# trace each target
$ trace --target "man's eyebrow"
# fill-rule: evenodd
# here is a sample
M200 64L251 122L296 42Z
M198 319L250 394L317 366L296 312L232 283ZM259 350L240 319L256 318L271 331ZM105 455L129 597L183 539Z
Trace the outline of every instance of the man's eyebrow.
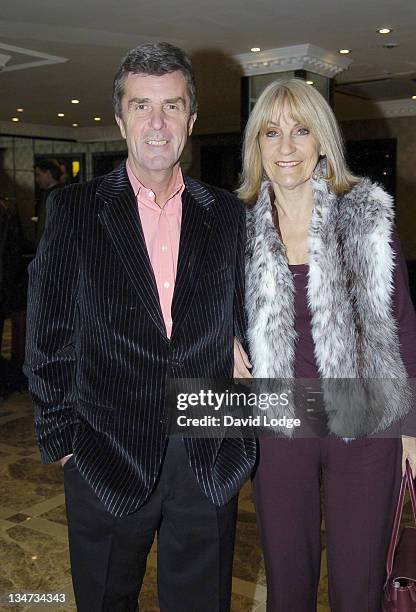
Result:
M152 101L148 98L141 98L133 97L135 98L131 98L128 102L128 106L129 106L134 103L148 103Z
M135 103L137 104L148 103L152 103L152 100L149 98L143 98L133 97L135 98L131 98L128 102L128 106L129 106ZM179 97L165 99L161 102L164 104L168 103L169 104L177 103L178 102L182 102L186 107L186 102L184 98L181 96L177 96Z
M174 103L181 102L185 105L186 105L185 99L181 96L177 96L179 97L166 99L165 98L164 103L170 103L170 104Z

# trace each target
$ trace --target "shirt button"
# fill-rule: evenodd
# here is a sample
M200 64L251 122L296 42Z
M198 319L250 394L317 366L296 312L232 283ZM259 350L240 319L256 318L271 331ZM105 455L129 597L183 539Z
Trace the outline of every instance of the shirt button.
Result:
M153 191L149 191L148 194L148 196L152 199L156 198L155 197L155 193Z
M166 288L166 289L170 287L170 283L167 281L165 281L164 284L164 288Z
M162 245L161 249L162 251L163 252L167 252L168 248L167 245Z

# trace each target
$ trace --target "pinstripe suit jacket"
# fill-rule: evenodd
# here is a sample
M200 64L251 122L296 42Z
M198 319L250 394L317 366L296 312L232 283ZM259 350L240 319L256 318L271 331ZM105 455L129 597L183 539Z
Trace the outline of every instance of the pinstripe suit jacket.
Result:
M43 462L53 462L73 451L78 468L111 513L120 516L136 511L150 495L160 469L166 438L165 416L166 382L169 377L193 377L230 378L233 366L233 335L242 333L244 322L243 299L245 215L243 207L231 194L185 177L185 184L177 276L172 306L173 329L170 341L166 335L156 285L146 247L135 198L123 164L108 175L80 185L74 185L56 192L48 205L47 226L36 257L30 267L26 370L35 407L35 423ZM204 492L217 506L225 503L236 493L252 469L255 455L254 441L241 439L186 439L186 445L190 463Z

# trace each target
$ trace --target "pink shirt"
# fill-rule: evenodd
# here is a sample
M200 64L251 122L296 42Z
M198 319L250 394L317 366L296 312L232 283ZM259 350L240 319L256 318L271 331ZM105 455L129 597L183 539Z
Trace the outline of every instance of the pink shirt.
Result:
M168 338L170 338L172 330L172 321L171 308L176 277L182 213L182 201L181 196L184 189L183 177L180 167L178 167L173 189L164 207L160 208L155 201L155 194L151 189L144 186L133 173L127 161L126 166L129 179L136 197L141 222L148 253L156 281L162 313Z

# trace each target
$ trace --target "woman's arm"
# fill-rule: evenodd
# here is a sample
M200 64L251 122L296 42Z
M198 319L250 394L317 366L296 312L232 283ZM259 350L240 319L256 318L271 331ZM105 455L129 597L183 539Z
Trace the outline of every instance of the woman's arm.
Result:
M392 242L392 247L395 254L394 287L393 305L395 318L397 322L401 356L408 375L412 382L412 389L414 392L414 383L416 379L416 313L410 297L408 275L406 263L401 250L400 242L395 232ZM401 423L403 451L402 468L404 473L407 458L412 468L413 477L416 477L416 403L414 399L411 411L403 418Z

